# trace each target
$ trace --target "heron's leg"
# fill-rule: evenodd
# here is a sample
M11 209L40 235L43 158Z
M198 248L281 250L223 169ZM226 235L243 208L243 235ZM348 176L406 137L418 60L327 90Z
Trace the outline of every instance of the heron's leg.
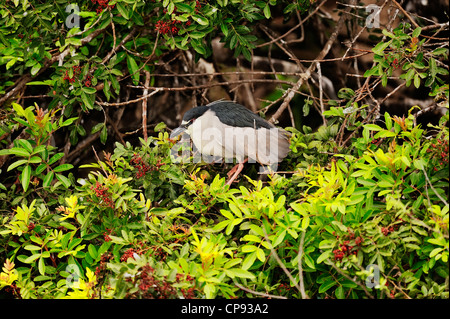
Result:
M240 162L233 167L227 174L229 179L226 184L229 185L233 182L242 170L244 166L244 163L248 161L248 159L247 157L244 161Z

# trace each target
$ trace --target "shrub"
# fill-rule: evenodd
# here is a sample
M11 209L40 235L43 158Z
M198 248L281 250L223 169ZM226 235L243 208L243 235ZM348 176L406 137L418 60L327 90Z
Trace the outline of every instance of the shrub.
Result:
M354 139L353 147L347 152L321 158L305 167L299 160L291 178L276 174L265 184L247 177L237 189L225 186L225 177L200 174L199 167L189 174L182 166L171 164L167 155L172 144L165 131L136 147L118 144L114 153L95 164L82 166L92 170L88 177L66 185L59 181L52 183L52 193L45 192L46 187L31 184L38 196L28 193L2 221L2 254L7 255L1 282L22 298L47 298L96 297L109 298L250 297L257 293L267 296L333 298L443 298L449 295L445 282L448 277L448 205L446 199L448 188L448 140L447 115L440 120L439 134L429 139L422 128L414 125L413 116L398 118L385 113L385 128L372 124L364 124L362 136ZM318 132L300 135L294 129L291 158L296 158L309 139L309 150L324 144L315 142L322 135ZM29 163L33 173L40 163ZM375 277L374 286L365 284ZM16 165L11 170L20 171L20 166Z

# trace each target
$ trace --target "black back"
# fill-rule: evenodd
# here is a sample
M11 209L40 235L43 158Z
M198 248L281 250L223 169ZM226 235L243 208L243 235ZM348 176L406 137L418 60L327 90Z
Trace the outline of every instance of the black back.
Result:
M206 106L216 113L222 123L235 127L244 127L261 128L265 128L269 129L274 127L274 126L242 105L229 101L215 101Z
M208 106L199 106L186 111L183 117L183 121L189 122L190 120L195 119L199 117L205 113L209 108Z

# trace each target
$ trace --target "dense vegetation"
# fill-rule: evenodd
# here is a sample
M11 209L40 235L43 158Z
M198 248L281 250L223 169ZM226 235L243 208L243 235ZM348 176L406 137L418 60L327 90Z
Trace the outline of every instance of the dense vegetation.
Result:
M296 41L286 44L283 39L312 19L332 19L317 16L327 1L186 1L166 0L82 1L68 8L67 1L12 1L0 4L0 261L3 266L0 276L1 296L19 298L228 298L258 297L285 298L448 298L449 212L448 39L442 38L446 24L403 13L407 20L371 30L370 66L361 62L358 50L348 63L360 64L358 80L350 80L335 93L323 92L325 68L320 68L344 24L351 30L351 46L358 42L358 12L368 15L351 1L332 22L318 56L305 67L295 54ZM257 176L258 165L247 165L237 184L225 185L229 164L177 163L173 148L176 142L169 139L170 126L180 119L184 103L200 104L221 95L212 89L222 85L234 92L236 100L243 94L238 83L266 85L261 115L283 124L282 112L289 114L286 129L292 133L290 154L264 182ZM411 105L403 112L386 110L387 101L403 89L417 90L431 100L431 110L440 110L431 122L422 122L418 116L428 111L420 105ZM220 72L203 71L203 79L198 73L214 59L214 39L220 39L236 67L223 66ZM295 72L278 71L271 57L273 44L274 55L297 59ZM280 16L284 22L299 20L283 37L270 29ZM272 71L250 69L244 66L265 53ZM396 6L397 1L386 1L379 7ZM243 78L251 70L255 78ZM390 89L385 94L376 87ZM349 56L344 48L340 56Z

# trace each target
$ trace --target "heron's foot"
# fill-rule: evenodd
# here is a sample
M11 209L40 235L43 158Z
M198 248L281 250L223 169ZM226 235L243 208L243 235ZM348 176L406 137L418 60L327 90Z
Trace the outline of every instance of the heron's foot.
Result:
M237 177L242 170L244 166L244 164L243 163L239 163L233 167L227 174L227 175L229 179L226 184L227 185L231 185L231 184Z

